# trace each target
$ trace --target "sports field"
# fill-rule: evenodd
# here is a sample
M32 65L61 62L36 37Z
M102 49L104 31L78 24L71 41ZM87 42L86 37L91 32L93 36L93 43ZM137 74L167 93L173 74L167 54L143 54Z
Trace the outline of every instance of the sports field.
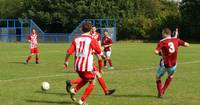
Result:
M156 43L135 43L128 41L130 42L118 42L113 44L112 51L113 64L115 68L114 70L104 70L105 72L103 76L108 87L117 89L116 93L111 96L104 96L103 91L98 83L89 97L87 102L91 105L200 105L200 44L193 44L188 48L180 48L177 71L170 87L162 99L155 98L157 94L155 84L155 70L159 61L159 56L154 55L153 51L156 46ZM40 44L39 48L40 52L40 64L36 65L34 62L34 56L28 65L24 64L25 60L29 53L28 44L26 43L0 43L0 105L74 105L68 94L65 93L65 79L73 79L77 77L73 70L73 57L71 57L70 66L68 71L64 70L63 65L66 49L70 44ZM42 81L48 81L52 88L46 92L42 92L40 88ZM77 96L80 97L85 89L81 89Z

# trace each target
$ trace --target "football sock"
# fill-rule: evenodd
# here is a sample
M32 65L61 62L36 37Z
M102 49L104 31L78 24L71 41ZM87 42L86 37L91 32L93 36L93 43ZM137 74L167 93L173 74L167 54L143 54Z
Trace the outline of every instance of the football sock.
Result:
M38 55L36 53L36 63L38 63L39 59Z
M102 60L98 60L99 68L99 70L102 70L102 67L103 63L102 65L103 61Z
M80 89L81 88L88 82L82 79L81 80L76 86L74 89L75 89L75 92L79 91Z
M98 79L99 83L104 91L105 94L109 93L108 92L108 90L104 81L102 77L99 77Z
M70 84L76 84L80 83L82 79L80 78L76 78L78 79L70 80Z
M104 60L104 66L107 66L107 60Z
M112 67L112 60L110 59L108 59L108 62L111 67Z
M167 89L171 82L173 78L174 77L170 77L170 75L166 80L164 85L163 90L164 91Z
M162 85L161 80L157 80L156 82L157 86L157 90L160 95L162 92Z
M94 84L92 83L90 83L86 89L82 97L81 98L82 101L86 101L87 97L89 96L92 91L94 87Z
M33 57L32 56L28 56L26 61L28 64L29 60Z

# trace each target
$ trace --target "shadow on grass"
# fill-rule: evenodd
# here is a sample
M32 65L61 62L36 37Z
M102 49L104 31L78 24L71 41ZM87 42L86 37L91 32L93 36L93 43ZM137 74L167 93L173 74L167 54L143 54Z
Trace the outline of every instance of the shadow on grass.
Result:
M27 64L24 62L14 61L16 62L9 62L7 63L18 64Z
M121 95L111 95L114 97L127 97L140 98L146 97L147 98L157 98L157 96L153 95L149 95L135 94L125 94Z
M54 95L65 96L70 94L64 93L59 93L46 91L35 91L35 93L46 94L50 94Z
M58 105L62 104L73 105L75 104L73 102L63 101L54 101L50 100L52 101L48 100L26 100L26 102L32 103L36 103L40 104L38 103L43 104L41 103L46 104L60 104Z

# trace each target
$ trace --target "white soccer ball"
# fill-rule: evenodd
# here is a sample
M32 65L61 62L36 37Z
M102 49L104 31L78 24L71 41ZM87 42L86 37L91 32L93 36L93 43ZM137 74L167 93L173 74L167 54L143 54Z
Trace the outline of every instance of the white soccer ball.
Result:
M50 84L47 82L42 82L41 90L42 89L44 91L46 91L50 89Z

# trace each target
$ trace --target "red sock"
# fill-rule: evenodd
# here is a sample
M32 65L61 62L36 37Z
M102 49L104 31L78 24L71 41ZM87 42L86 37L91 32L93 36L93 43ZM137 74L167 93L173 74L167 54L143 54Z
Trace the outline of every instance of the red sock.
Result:
M92 83L90 83L86 89L84 93L81 98L82 101L85 101L92 91L94 87L94 84Z
M170 76L166 79L163 89L164 92L170 84L171 80L172 82L173 77L170 77Z
M82 79L81 80L76 86L74 89L75 89L75 92L79 91L80 89L81 88L88 82Z
M81 78L77 78L73 80L70 80L70 84L76 84L80 83L82 79Z
M36 63L38 63L39 59L38 55L36 53Z
M103 63L102 65L103 61L102 60L98 60L99 68L99 70L102 70L102 67Z
M33 57L32 56L28 56L26 61L28 64L29 60Z
M109 93L108 92L108 90L104 81L102 77L99 77L98 80L101 86L104 91L105 94Z
M160 95L162 92L162 85L161 80L157 80L156 82L157 86L157 90Z
M108 59L108 62L111 67L112 65L112 60L110 59Z

